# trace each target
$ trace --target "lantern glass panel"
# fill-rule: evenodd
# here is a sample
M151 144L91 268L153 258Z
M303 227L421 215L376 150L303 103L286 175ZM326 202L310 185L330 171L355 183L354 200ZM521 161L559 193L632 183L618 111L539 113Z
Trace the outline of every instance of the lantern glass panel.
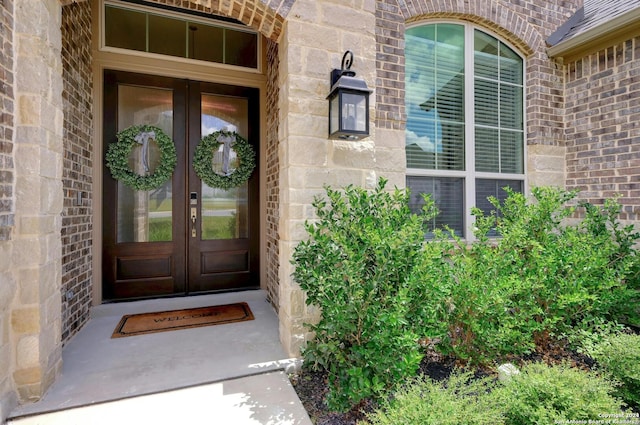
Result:
M334 134L335 132L339 131L339 102L340 96L335 95L330 101L330 134Z
M366 95L349 93L344 93L342 96L343 100L342 111L343 129L349 131L366 132Z

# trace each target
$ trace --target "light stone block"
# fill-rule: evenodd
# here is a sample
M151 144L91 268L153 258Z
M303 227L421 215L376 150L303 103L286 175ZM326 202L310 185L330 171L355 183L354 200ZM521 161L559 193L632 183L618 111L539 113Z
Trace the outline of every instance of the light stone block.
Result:
M334 31L344 30L346 32L353 32L358 34L374 32L375 26L375 17L374 13L353 7L331 4L321 4L321 24L334 29Z
M10 272L11 263L10 259L11 259L12 244L8 241L0 241L0 277L5 272ZM4 282L4 279L0 279L0 281Z
M17 391L18 389L19 398L21 403L34 402L38 401L41 397L42 393L42 387L40 381L33 384L23 384L18 386Z
M40 312L38 307L31 307L29 308L25 308L13 309L11 317L12 329L15 334L35 334L39 333L41 329L40 322Z
M316 116L304 114L290 114L288 120L289 137L289 142L292 143L291 136L303 136L307 137L311 136L327 138L328 132L327 116Z
M61 311L62 307L61 302L61 298L58 289L51 294L51 295L46 301L44 307L44 322L46 325L51 327L51 335L54 335L55 340L59 339L60 332L58 332L59 330L61 318ZM54 290L59 288L52 287Z
M306 22L313 23L318 21L318 8L317 6L318 2L312 2L298 1L293 4L291 11L288 16L289 20L297 20Z
M21 304L26 305L39 303L40 285L40 280L48 277L48 275L40 273L40 268L31 268L29 269L21 269L19 272L19 279L20 283L19 290L19 300Z
M312 97L293 97L289 97L289 106L286 114L297 114L317 116L321 116L325 117L328 116L328 101L320 96Z
M356 169L334 169L335 179L335 183L333 187L335 189L340 189L344 188L349 185L352 185L360 187L364 184L366 176L366 172L364 170Z
M528 181L529 187L551 186L560 187L564 187L565 177L563 173L534 172L528 174Z
M43 179L43 190L41 194L41 198L42 212L58 214L63 210L63 185L61 180L55 179Z
M564 156L534 156L529 158L528 165L528 172L550 172L563 173L565 169L565 160Z
M19 338L16 348L16 364L19 370L17 371L24 370L37 369L37 379L40 379L40 346L39 337L36 335L29 335ZM29 384L37 381L25 380L26 381L16 382L18 384ZM35 372L28 372L28 376L34 376Z
M307 75L302 76L292 76L289 80L289 93L288 98L292 101L302 101L317 100L322 101L326 106L325 111L319 111L325 116L328 109L328 101L325 99L328 94L328 84L329 86L328 75L325 79L319 76L313 78Z
M406 172L399 172L395 173L391 172L385 172L380 175L388 180L387 189L399 188L400 189L406 188Z
M303 183L304 187L309 188L324 188L326 185L331 186L336 186L336 176L334 170L327 168L307 168L297 171Z
M42 252L46 249L44 241L41 240L35 237L26 238L16 239L14 242L14 247L12 255L12 261L17 270L25 267L30 268L36 265L44 264L43 258L41 256Z
M0 344L0 372L0 380L6 377L6 373L11 370L12 365L11 352L12 354L11 345L7 342L3 342L5 343ZM0 319L0 326L4 321Z
M366 173L365 182L365 186L363 186L367 189L374 189L377 185L378 181L378 177L377 173L373 170L371 170Z
M7 311L13 300L17 285L14 277L13 273L8 271L4 272L0 272L0 312Z
M28 127L20 126L15 129L15 140L16 146L23 144L43 145L46 138L46 131L39 127Z
M404 149L392 149L376 148L375 154L377 169L380 171L391 171L400 172L406 170L406 153Z
M405 150L405 130L396 130L381 128L376 128L375 141L376 148L385 148Z
M289 201L290 203L307 205L312 203L316 197L320 196L321 197L325 197L325 190L320 188L317 189L311 188L307 189L292 189L288 191Z
M372 141L360 141L356 142L350 141L342 141L336 140L334 142L331 157L331 164L335 166L342 167L365 169L374 169L376 164L375 165L374 145Z
M328 72L330 60L328 52L326 50L311 48L306 48L304 56L304 71L306 76L318 78L317 79L324 82L323 87L326 92L325 96L328 95L329 77L329 72Z
M334 49L339 46L340 36L340 32L331 27L299 21L288 21L287 30L285 36L289 41L290 45L295 45L314 48L322 48L326 50ZM299 60L299 55L296 60Z
M9 311L0 310L0 351L3 346L9 347L10 337L10 319L11 315ZM0 360L0 371L5 370L9 369L2 369Z
M299 241L307 238L308 236L304 226L305 220L289 220L287 224L281 227L280 231L281 233L281 237L288 240L295 240Z
M21 125L30 126L39 126L41 122L42 98L34 95L20 95L17 100L17 111L16 118Z
M17 169L18 177L16 183L16 213L18 214L23 211L30 214L36 211L41 211L40 198L40 192L43 190L40 179L36 176L30 175L22 177Z
M40 58L32 57L19 56L16 61L20 70L15 77L17 91L21 93L29 93L40 97L48 92L50 88L49 83L49 67ZM18 116L16 121L18 125L30 125L31 120L25 121L25 117L21 112ZM37 108L33 112L39 122L42 109L40 103ZM18 98L18 107L22 101L22 96Z
M23 216L19 218L20 226L20 230L21 234L26 235L37 235L51 233L57 231L55 218L52 216Z
M57 179L55 180L61 179L63 166L62 158L61 154L48 149L44 149L41 151L40 162L39 175L44 178ZM63 143L58 143L61 145Z
M294 143L288 143L285 149L287 149L288 153L287 159L289 164L294 165L311 166L309 165L320 166L325 166L328 164L329 146L329 141L325 139L309 137L303 137L297 136Z

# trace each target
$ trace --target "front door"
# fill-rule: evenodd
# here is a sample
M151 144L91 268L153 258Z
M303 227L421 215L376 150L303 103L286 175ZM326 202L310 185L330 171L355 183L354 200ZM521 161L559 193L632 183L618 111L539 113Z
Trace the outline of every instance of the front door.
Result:
M136 190L113 178L105 161L103 178L103 300L116 300L202 293L258 287L259 177L257 164L248 181L237 186L226 189L209 186L198 177L193 167L194 151L203 137L219 130L234 131L247 140L257 154L259 135L258 93L256 89L113 71L104 71L104 123L103 140L105 159L109 145L117 140L116 134L133 126L150 125L159 128L172 139L176 148L177 164L172 176L167 182L149 190ZM143 165L151 175L160 161L161 151L154 139L145 144L141 142L129 151L127 158L130 168L143 175ZM212 155L212 169L221 166L216 162L224 150L222 142L220 152ZM227 147L224 168L228 169L230 152Z

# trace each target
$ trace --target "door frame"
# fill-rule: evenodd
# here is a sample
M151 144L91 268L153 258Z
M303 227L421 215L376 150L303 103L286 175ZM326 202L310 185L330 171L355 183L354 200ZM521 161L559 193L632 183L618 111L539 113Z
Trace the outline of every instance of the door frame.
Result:
M243 86L258 89L260 115L259 120L259 160L263 163L266 153L266 109L267 101L266 97L267 77L264 73L225 69L214 65L201 65L179 60L161 60L156 58L138 57L99 50L97 37L93 37L93 118L94 122L93 135L93 188L92 205L93 209L92 282L92 305L99 305L103 303L102 283L102 266L103 244L102 231L103 223L102 208L103 179L102 175L103 153L103 76L106 69L194 80L213 83ZM259 262L260 286L265 289L267 268L265 228L266 216L266 167L259 167L259 221L260 225L259 238ZM260 59L263 63L262 70L267 70L265 49L262 49L263 53ZM93 34L99 34L98 20L93 19ZM97 2L91 2L94 7Z
M126 86L146 87L171 93L173 118L172 131L177 150L177 165L172 177L172 236L171 240L152 242L117 241L119 186L103 163L103 213L109 220L103 226L103 265L103 298L107 297L105 301L125 301L134 299L168 297L256 288L259 281L259 243L260 227L259 180L260 160L247 185L247 235L229 239L204 239L199 228L196 235L191 234L192 225L188 217L188 208L197 209L198 224L203 222L203 184L192 165L195 151L201 139L203 113L201 109L204 96L213 96L223 102L227 99L242 99L247 101L245 138L254 146L259 137L259 108L258 89L119 71L106 70L103 92L105 97L103 116L105 121L103 140L115 141L117 129L121 127L119 113L119 87ZM130 275L120 275L127 269ZM192 199L190 205L189 194L195 195ZM145 269L145 274L138 274Z

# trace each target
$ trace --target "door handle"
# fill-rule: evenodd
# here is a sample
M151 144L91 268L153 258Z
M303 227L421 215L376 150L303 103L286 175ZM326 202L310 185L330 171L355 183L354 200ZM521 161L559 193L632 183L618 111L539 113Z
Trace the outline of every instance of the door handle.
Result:
M197 212L198 196L197 192L190 192L190 216L192 224L191 229L191 237L196 239L197 235L196 223L197 221Z
M191 207L191 219L192 225L191 232L191 236L195 238L197 235L196 225L197 219L197 208L195 207Z

